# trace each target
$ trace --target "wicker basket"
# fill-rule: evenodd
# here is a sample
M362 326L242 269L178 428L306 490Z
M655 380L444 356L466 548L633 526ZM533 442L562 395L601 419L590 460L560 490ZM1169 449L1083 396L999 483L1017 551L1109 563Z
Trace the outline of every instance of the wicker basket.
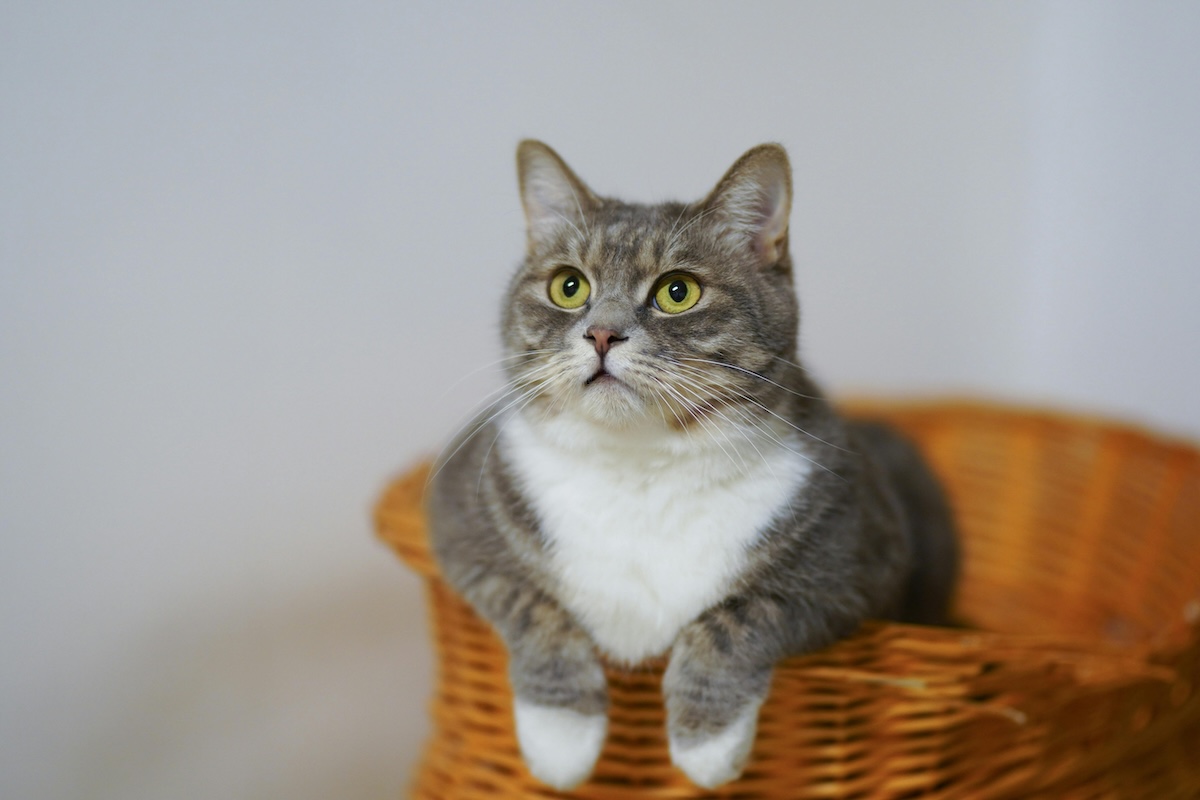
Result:
M553 797L604 798L1200 798L1200 452L1189 446L1098 421L979 405L943 404L916 406L855 406L854 414L891 420L919 442L948 487L964 537L965 563L956 609L971 629L948 629L869 623L855 636L821 652L782 663L762 712L756 744L743 778L712 793L695 787L668 761L660 688L661 664L609 672L611 696L609 738L591 781L563 796L528 775L514 741L504 648L484 623L440 581L426 544L421 498L426 470L418 469L390 486L375 512L379 534L428 582L440 675L432 710L435 728L412 791L415 798Z

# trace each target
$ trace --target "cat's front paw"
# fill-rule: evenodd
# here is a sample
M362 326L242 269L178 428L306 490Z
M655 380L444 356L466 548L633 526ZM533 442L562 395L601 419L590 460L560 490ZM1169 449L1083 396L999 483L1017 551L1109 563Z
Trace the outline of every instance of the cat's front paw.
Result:
M514 708L517 736L523 758L531 773L541 781L559 790L566 790L578 785L590 776L604 743L607 729L607 717L603 714L583 714L567 708L541 705L516 699Z
M743 769L755 739L758 709L756 704L744 710L727 726L712 733L690 733L684 736L674 731L669 735L669 746L672 762L684 772L693 783L703 788L712 789L739 777Z

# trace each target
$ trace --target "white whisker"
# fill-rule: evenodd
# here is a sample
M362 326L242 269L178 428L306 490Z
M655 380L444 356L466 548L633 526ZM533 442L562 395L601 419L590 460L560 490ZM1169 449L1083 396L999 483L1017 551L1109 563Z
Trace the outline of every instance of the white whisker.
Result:
M665 249L669 250L672 245L691 227L710 214L722 208L724 203L720 202L701 212L687 222L680 230L676 232L668 242Z
M581 239L587 239L584 235L571 219L554 209L547 209L549 210L569 225ZM581 221L584 223L586 229L586 223L581 216ZM578 206L578 201L576 198L576 202Z
M714 444L724 453L734 467L739 466L731 454L719 441L711 427L712 423L706 420L700 409L693 406L685 399L677 388L662 380L655 378L660 386L681 405L685 412L690 412L692 417L705 431ZM744 472L747 467L743 457L741 468ZM686 423L684 424L686 430Z
M782 487L784 483L771 462L755 442L755 434L763 436L776 445L812 463L812 459L789 446L777 436L760 420L742 406L724 405L714 408L714 412L719 416L731 427L740 432L745 440L756 453L777 484ZM794 496L789 494L786 501L790 518L794 518L796 513L793 503ZM734 412L744 421L740 422L731 418L727 412ZM747 426L752 429L747 431Z
M557 352L551 349L542 349L523 352L503 357L494 361L476 368L458 378L445 389L438 399L443 399L456 387L469 378L485 370L502 366L508 362L523 358L532 358L540 355Z
M572 198L579 214L579 219L590 237L591 233L577 193L574 185L568 185L572 195Z
M820 400L821 398L800 393L790 388L776 382L758 373L748 369L731 363L708 359L704 359L691 357L681 357L677 360L687 362L704 363L723 367L743 373L781 389L793 395L803 399L814 400Z
M498 424L496 434L488 448L481 462L476 490L477 497L481 490L482 482L490 454L507 426L516 414L518 414L544 392L545 388L549 385L549 380L540 384L533 390L527 393L523 403Z
M725 400L737 400L753 405L797 432L836 449L845 449L829 443L794 424L744 392L735 385L719 379L702 370L672 361L679 369L704 378L710 384L707 388L725 393L725 397L717 396ZM844 480L840 475L806 454L790 447L772 434L771 436L777 443L821 469ZM680 373L676 377L681 381L691 380L684 374ZM770 428L760 425L760 429L766 433ZM703 386L697 382L692 380L693 385Z
M674 242L674 238L672 236L684 216L691 207L692 205L684 204L679 214L673 224L667 235L669 238L667 247L669 248L670 244Z
M773 410L740 388L731 383L717 381L717 387L729 390L732 395L748 403L755 405L763 411L804 435L830 447L845 452L853 452L846 448L828 441L802 428ZM681 369L689 370L693 373L709 378L708 374L702 370L674 361ZM722 362L705 362L722 366L731 366ZM762 378L755 373L744 370L749 374ZM698 359L687 359L702 361Z
M522 377L522 383L505 386L500 396L486 407L484 411L477 414L466 424L460 427L456 437L462 435L462 431L473 424L475 428L460 440L451 453L443 457L445 447L436 460L437 467L428 477L425 485L426 489L458 452L483 429L505 412L541 390L548 381L541 381L533 388L526 388L525 384L532 375L551 368L553 365L544 365ZM516 395L516 399L506 403L510 395ZM452 438L449 443L453 443L456 439ZM505 405L497 409L502 403ZM479 420L486 415L486 419Z
M773 356L772 358L780 362L806 373L808 372L807 368L800 364L783 358L779 356Z
M732 456L716 437L719 432L725 440L737 455L743 472L748 472L748 466L744 458L727 433L717 426L714 421L707 418L708 413L698 405L689 403L682 393L682 387L674 387L665 382L660 382L661 386L670 394L676 398L686 410L690 409L692 418L701 425L712 440L725 454L736 467ZM698 399L703 402L703 395L697 395Z

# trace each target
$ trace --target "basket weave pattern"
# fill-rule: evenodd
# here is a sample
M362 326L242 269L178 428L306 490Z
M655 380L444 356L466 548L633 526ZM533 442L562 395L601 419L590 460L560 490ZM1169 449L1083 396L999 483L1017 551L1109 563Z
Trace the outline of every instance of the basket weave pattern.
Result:
M616 800L620 798L1198 798L1200 790L1200 452L1189 446L1098 421L989 406L945 404L917 406L857 406L856 415L890 420L917 441L947 486L963 535L964 563L956 613L972 627L954 630L869 622L858 634L824 651L782 662L761 713L757 741L743 778L713 792L697 788L669 763L660 688L662 663L610 670L609 738L591 781L567 794L552 791L528 775L514 741L505 650L487 625L440 580L427 545L421 501L427 472L421 467L390 485L375 511L379 534L427 582L440 675L432 708L434 730L412 790L414 798L568 797Z

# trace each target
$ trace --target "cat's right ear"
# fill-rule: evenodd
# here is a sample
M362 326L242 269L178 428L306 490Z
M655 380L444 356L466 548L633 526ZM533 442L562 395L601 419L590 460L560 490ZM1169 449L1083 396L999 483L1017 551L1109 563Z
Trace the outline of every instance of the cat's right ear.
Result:
M553 149L539 141L523 140L517 148L517 165L521 197L527 224L527 239L530 250L548 241L558 233L561 227L570 226L578 230L586 230L586 215L595 209L600 201L592 192L572 171Z

